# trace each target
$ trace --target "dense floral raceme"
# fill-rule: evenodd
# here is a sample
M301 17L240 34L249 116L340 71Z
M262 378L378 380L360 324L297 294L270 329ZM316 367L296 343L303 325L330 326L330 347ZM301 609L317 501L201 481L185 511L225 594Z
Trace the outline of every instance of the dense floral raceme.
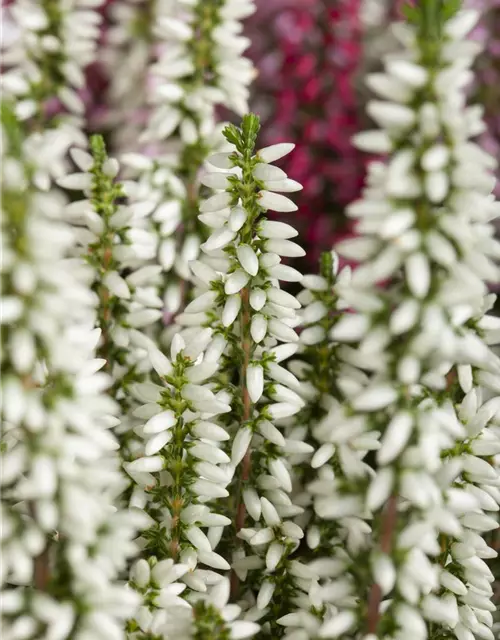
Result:
M373 576L364 604L348 603L340 612L346 628L355 628L360 615L366 615L368 632L394 637L411 632L415 638L440 637L449 632L460 638L492 638L492 575L483 559L495 556L482 537L498 525L490 513L498 510L498 471L492 462L500 447L497 422L499 361L488 346L498 341L498 320L486 314L492 303L484 283L499 279L494 261L500 252L489 221L498 216L498 206L489 194L494 184L490 174L496 163L469 139L484 131L480 109L464 105L464 88L477 47L464 39L477 17L468 11L444 21L441 39L434 39L424 12L411 14L421 27L399 24L396 33L406 51L387 57L384 73L368 76L369 87L383 99L369 103L368 112L382 129L358 135L358 144L369 151L390 152L387 163L373 163L363 199L350 205L347 213L358 220L358 237L340 244L338 251L360 262L348 286L338 290L355 312L355 317L345 316L333 329L331 338L344 344L338 357L370 374L367 385L351 383L343 410L350 409L345 418L363 432L380 431L380 446L376 455L377 466L368 488L362 482L358 493L336 486L327 507L319 501L315 510L325 517L372 515L370 548L360 552Z
M132 70L137 67L140 79L133 73L112 74L111 93L115 95L125 118L137 123L131 127L117 126L132 139L118 141L124 164L129 168L129 175L138 178L138 195L148 209L149 220L158 238L158 261L164 272L162 289L167 320L189 300L189 273L188 262L197 258L204 238L204 229L197 219L201 185L199 179L204 160L223 143L216 111L222 106L241 115L247 110L248 86L255 73L251 62L242 55L250 41L241 34L243 20L255 10L252 0L214 0L154 2L149 1L120 3L114 8L117 19L110 32L110 58L126 65L127 57L122 55L123 41L135 42L134 30L141 29L142 52L134 46ZM146 96L146 105L137 111L136 103L142 94ZM137 81L147 84L142 92L137 91Z
M65 157L71 145L85 146L86 140L82 131L85 126L85 69L95 58L100 29L101 17L99 9L104 0L16 0L3 9L4 36L2 40L2 90L5 97L13 100L16 115L34 135L33 140L45 147L51 147L52 162L45 167L42 161L38 165L55 178L64 173ZM51 137L51 145L45 145L35 133L42 130Z
M263 113L263 122L279 122L269 135L252 112L237 125L218 122L223 113L245 114L255 68L243 55L250 43L242 27L257 3L245 0L11 0L3 8L1 243L1 455L0 610L6 640L495 640L499 637L500 391L500 318L494 315L500 243L494 236L500 208L493 195L496 161L483 145L486 127L482 108L473 104L484 20L457 0L300 2L260 7L280 37L283 68L294 68L289 83L272 78L281 113ZM296 267L306 256L299 236L301 203L324 189L346 208L347 233L332 246L326 231L308 257L314 268L305 276ZM102 118L88 111L94 70L103 71ZM317 241L316 205L304 208L308 234ZM366 95L368 131L357 119ZM368 166L366 182L359 194L359 169ZM378 27L398 17L389 34ZM363 73L364 93L351 79ZM326 145L334 155L317 156Z
M151 364L142 339L143 332L162 316L162 301L158 294L161 267L155 263L157 238L145 223L145 204L130 198L128 204L122 204L126 194L123 185L115 179L119 170L118 161L107 156L102 137L96 136L91 139L91 153L78 148L72 148L69 153L80 172L67 174L58 180L59 185L70 190L83 191L85 198L69 203L65 208L66 219L72 223L77 255L84 257L91 268L92 276L91 286L98 298L98 310L96 325L101 333L97 354L105 360L105 368L114 381L109 393L120 405L117 429L120 439L122 457L127 460L134 450L134 421L132 413L138 402L131 390L133 383L144 381L151 369Z
M247 615L261 623L263 637L277 637L276 621L282 609L290 606L290 599L308 591L314 574L293 556L305 533L292 519L303 510L293 504L290 455L313 451L310 445L284 436L280 427L284 419L297 413L304 403L298 393L299 381L282 364L297 349L298 300L281 288L280 281L297 282L303 277L296 270L281 263L281 256L300 256L304 251L291 239L298 234L291 225L266 219L265 214L268 209L283 212L296 210L296 205L282 194L300 189L300 185L271 163L289 152L294 145L282 143L254 152L259 124L254 116L243 118L242 128L227 127L225 135L233 150L209 157L210 170L201 180L217 192L202 203L200 219L213 230L202 248L204 256L192 265L197 285L197 296L177 319L184 328L181 334L187 339L205 326L213 336L207 351L220 359L218 381L232 410L223 418L229 438L231 471L227 509L233 520L239 542L231 548L233 596L243 593L250 607Z
M118 579L135 550L133 539L137 527L144 523L144 514L115 509L115 501L125 487L115 440L110 431L115 419L116 405L104 392L112 381L101 370L105 361L95 358L95 348L100 332L93 329L97 299L89 288L91 274L85 264L68 256L75 241L71 227L64 221L64 197L56 188L42 192L33 183L38 157L23 140L12 112L2 106L3 173L2 178L2 427L2 626L7 638L124 638L123 623L138 603L138 597Z
M498 82L500 51L499 37L500 33L500 2L496 0L467 0L465 6L478 10L481 15L481 19L471 34L474 39L481 43L483 50L476 63L476 76L472 87L472 91L476 99L484 105L487 128L481 136L481 146L500 162L500 134L499 121L496 111L496 105L498 101ZM498 196L499 188L497 183L494 193Z

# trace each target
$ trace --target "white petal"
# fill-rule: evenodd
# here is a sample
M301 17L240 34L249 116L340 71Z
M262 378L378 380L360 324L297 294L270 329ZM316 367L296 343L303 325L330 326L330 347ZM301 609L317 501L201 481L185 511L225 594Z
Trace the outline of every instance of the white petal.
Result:
M205 213L215 212L225 208L230 205L232 196L229 193L225 192L223 193L219 193L212 196L203 202L200 206L200 212Z
M250 278L249 274L242 270L235 270L227 279L225 283L224 290L227 295L237 294L240 290L246 286Z
M155 434L171 428L177 423L177 419L174 413L170 410L166 410L153 416L153 417L148 420L144 427L144 433L149 434Z
M260 630L260 626L254 622L243 620L238 620L231 623L230 628L230 640L245 640L254 636Z
M287 178L287 176L285 172L277 167L270 164L258 163L254 169L253 174L257 179L262 180L271 180L269 181L283 180Z
M247 218L247 213L244 208L240 206L236 206L231 209L228 221L228 226L231 231L235 232L239 231L245 222Z
M395 401L397 397L397 391L391 386L378 385L370 388L364 391L353 400L353 406L356 410L363 411L375 411L384 408Z
M219 172L215 173L208 173L203 176L200 181L203 185L213 189L225 189L229 187L228 176L232 174L226 174Z
M240 428L235 437L233 442L231 456L231 461L233 465L237 466L241 461L245 455L247 451L251 441L252 437L252 431L248 426Z
M274 238L289 239L297 236L298 232L290 225L286 223L276 221L264 220L259 224L258 231L259 235L266 238Z
M415 253L408 257L405 263L406 279L411 293L417 298L424 298L427 296L430 286L431 276L429 262L424 253Z
M200 295L187 305L184 311L187 313L195 313L205 311L212 308L218 295L216 291L209 291Z
M259 268L259 262L256 254L252 247L248 245L243 244L238 246L236 251L238 259L240 263L247 273L252 276L256 276L258 272Z
M264 386L264 378L263 367L260 365L250 365L247 370L247 386L248 392L253 403L257 403L262 395Z
M377 459L380 464L384 465L389 463L397 457L402 451L408 442L412 432L413 426L413 418L409 413L401 412L394 416L387 427L382 439L382 445L377 454Z
M289 153L294 149L295 145L292 143L279 143L261 149L257 152L257 156L264 162L270 163L275 161L283 157Z
M251 321L250 331L252 338L256 343L260 343L266 335L268 326L266 318L260 314L255 314Z
M222 323L225 328L231 326L236 319L240 311L242 302L240 295L236 294L228 297L225 303L222 314Z
M291 200L285 196L269 191L263 190L258 193L258 201L260 206L265 210L272 209L270 210L281 212L292 212L298 209L297 205Z

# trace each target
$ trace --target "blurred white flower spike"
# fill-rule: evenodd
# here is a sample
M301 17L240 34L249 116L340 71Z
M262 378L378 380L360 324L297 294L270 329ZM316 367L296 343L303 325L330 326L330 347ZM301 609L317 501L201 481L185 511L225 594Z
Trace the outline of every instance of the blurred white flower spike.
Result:
M491 193L496 162L473 141L485 128L480 107L466 105L478 44L468 37L478 14L459 8L459 0L404 3L405 22L392 25L399 46L366 81L376 97L366 108L375 128L353 137L358 148L382 157L370 165L362 197L346 208L356 232L321 257L319 272L303 276L293 261L305 255L294 226L295 194L303 187L276 164L295 149L286 141L258 149L259 117L248 113L238 126L217 123L220 106L244 115L255 70L243 54L250 44L241 23L255 8L253 0L115 0L15 0L1 10L10 31L3 44L1 301L2 353L1 409L2 570L0 574L2 626L6 640L490 640L500 637L496 581L500 499L500 325L488 285L499 282L500 245L493 225L500 208ZM103 137L82 134L100 126L100 109L86 123L86 67L96 59L97 46L111 83L103 98L107 140L120 161L108 155Z
M207 236L206 228L197 217L200 199L206 187L226 188L223 173L206 176L206 159L214 151L224 151L225 142L221 132L224 125L218 122L218 111L222 107L241 116L248 110L249 85L256 73L251 60L243 55L251 42L242 33L243 21L255 11L253 0L177 0L151 3L147 0L125 0L110 7L114 16L107 56L112 72L111 94L118 108L112 112L120 119L115 128L119 136L116 142L122 155L121 159L130 176L138 177L133 187L145 207L144 213L158 239L157 258L163 272L161 292L167 314L171 317L183 309L189 299L190 275L188 263L199 257L201 244ZM138 22L142 25L139 46L135 26ZM217 225L218 216L207 216L213 225ZM122 72L116 72L116 64L124 67ZM136 90L141 83L143 91Z
M474 23L474 12L438 11L431 22L425 8L408 9L410 24L395 24L394 32L405 51L387 56L383 72L368 76L367 83L380 99L369 103L368 112L382 130L360 134L355 141L363 150L389 153L386 162L372 163L363 197L348 208L347 214L356 220L357 237L339 243L339 253L359 262L348 283L338 283L336 289L352 310L331 329L331 338L340 345L336 353L344 364L364 372L351 380L336 380L345 395L340 406L330 410L331 418L318 426L315 434L324 441L324 460L329 456L343 423L365 443L372 439L376 455L375 470L359 468L355 485L337 484L337 473L311 486L318 494L315 505L318 516L335 520L343 516L372 519L372 538L351 555L351 562L369 557L372 584L366 603L339 606L340 615L355 610L359 624L376 637L397 625L396 637L428 638L428 623L436 636L494 639L491 596L493 576L483 559L497 555L484 539L499 523L491 514L499 510L498 469L494 461L500 442L494 415L498 404L500 360L489 347L499 341L481 327L497 325L497 319L487 315L495 297L488 294L487 282L498 282L500 249L491 223L500 212L491 194L495 161L471 140L485 129L478 109L466 106L465 89L478 46L464 39ZM356 474L352 456L349 474Z
M83 191L83 199L74 201L67 205L65 211L67 219L73 224L76 254L83 257L90 266L92 277L89 283L99 300L96 323L101 335L97 352L105 361L106 370L113 378L112 396L120 404L119 423L115 429L120 441L120 452L125 461L136 454L137 439L133 430L138 421L132 415L139 402L130 391L132 383L143 381L152 368L148 352L151 342L145 333L151 326L162 318L162 300L158 295L161 267L154 262L157 240L155 235L144 226L140 210L141 203L122 204L125 195L122 185L116 178L120 168L116 159L108 157L102 136L92 136L90 153L78 148L71 148L70 154L79 172L65 175L57 181L59 185L71 190Z
M65 221L65 200L58 190L40 191L32 182L37 158L30 155L13 112L2 105L3 174L2 179L2 372L2 543L2 628L6 638L48 637L61 639L125 638L124 623L141 600L121 582L121 576L131 556L137 551L133 540L146 521L144 514L115 507L126 485L112 428L116 424L117 404L105 393L113 380L101 370L105 362L94 355L101 331L94 329L97 298L89 288L91 270L80 260L71 259L71 251L76 241L72 227Z

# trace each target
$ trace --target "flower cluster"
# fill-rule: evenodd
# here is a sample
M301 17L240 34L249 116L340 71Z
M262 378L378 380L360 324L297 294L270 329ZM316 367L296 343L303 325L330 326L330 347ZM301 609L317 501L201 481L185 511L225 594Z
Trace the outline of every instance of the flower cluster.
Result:
M135 403L129 389L134 382L142 381L151 368L148 353L141 343L141 334L162 316L162 301L158 294L158 280L162 267L153 263L156 251L156 236L144 226L145 204L132 200L131 205L119 204L125 196L123 186L114 180L119 169L117 160L107 157L103 139L95 135L91 140L91 153L73 147L69 152L80 172L67 174L58 180L58 184L66 189L83 191L86 198L72 202L65 207L66 218L74 225L75 249L78 255L84 256L92 271L93 278L91 285L98 298L98 316L95 323L102 333L97 354L105 360L105 367L113 380L111 394L120 405L120 426L122 457L127 458L133 435L131 413Z
M97 11L104 0L17 0L5 9L4 20L10 36L3 40L3 64L6 68L2 78L2 86L5 96L15 101L15 112L20 121L27 121L33 130L42 127L52 127L58 130L57 142L62 160L71 144L83 145L85 141L81 132L84 126L85 104L83 100L83 91L85 87L85 69L95 58L102 16Z
M57 190L41 191L31 182L38 159L24 143L12 111L2 106L2 141L4 149L2 184L2 408L2 627L8 638L48 637L55 639L123 638L123 622L138 602L136 595L117 580L135 549L132 539L144 520L142 514L115 510L115 501L124 488L116 442L110 431L115 420L116 404L104 393L111 380L100 370L105 362L95 358L95 347L100 332L93 330L96 298L89 289L90 275L85 264L68 256L74 242L73 230L64 220L64 198Z
M163 292L167 317L177 312L187 297L189 274L188 262L197 258L203 238L203 227L197 222L200 188L200 171L208 154L222 144L221 127L216 124L216 111L221 105L242 115L247 110L248 86L254 75L253 65L242 54L249 45L248 39L241 35L241 21L254 11L252 0L201 0L197 2L178 2L175 6L159 3L150 15L138 6L138 12L147 22L149 37L156 47L148 68L148 108L142 132L123 157L123 161L130 169L130 175L139 176L141 198L150 203L150 219L159 239L158 259L165 273ZM118 77L121 96L130 82L128 94L137 95L133 74ZM137 141L147 155L137 154Z
M229 580L218 572L230 570L227 560L215 551L230 520L227 516L218 513L212 503L229 495L226 488L235 472L222 444L230 439L227 431L217 423L218 416L231 410L224 393L213 394L210 381L219 365L210 346L211 336L209 331L205 331L187 346L179 334L173 338L169 359L151 343L150 353L160 384L146 383L137 386L135 393L145 403L134 412L145 421L141 430L143 437L143 454L125 466L136 485L132 498L132 505L145 510L150 520L148 527L141 533L143 556L132 568L131 582L144 597L144 605L129 625L132 637L143 638L149 633L169 638L174 632L190 639L191 629L203 626L208 630L231 633L231 637L246 638L254 634L258 627L251 622L235 621L240 611L223 612L229 596Z
M498 93L497 88L498 84L499 64L500 3L496 0L468 0L464 6L480 11L481 19L471 35L476 40L481 43L483 50L476 63L476 77L472 89L474 96L485 108L485 120L488 128L481 136L481 146L489 153L496 158L497 163L500 159L500 149L499 138L500 132L499 123L496 113L496 105L498 101ZM498 184L494 192L498 197Z
M297 413L304 404L298 393L299 380L282 365L297 348L298 300L281 288L280 281L297 282L303 278L298 271L281 263L281 256L302 256L304 251L290 239L298 234L289 224L265 219L266 210L295 211L296 205L282 194L300 189L300 185L271 163L290 151L294 145L279 144L253 152L259 124L254 116L245 116L240 130L230 125L224 133L233 150L209 157L213 170L203 177L203 183L218 191L202 203L200 219L214 230L202 246L204 256L191 265L196 278L196 297L176 319L184 328L182 335L189 336L203 325L215 333L214 342L222 361L218 384L225 382L232 410L225 422L230 438L231 462L235 477L230 489L236 496L231 507L238 537L244 544L233 549L233 593L238 593L242 581L254 619L260 619L264 634L274 636L277 618L290 599L308 590L313 574L293 557L304 534L293 518L303 510L294 505L290 496L292 489L290 455L311 450L310 446L295 439L286 439L279 428L283 420Z
M476 141L485 131L481 108L466 104L479 45L472 35L477 14L459 10L460 0L405 2L379 70L366 76L366 85L376 96L366 109L376 128L354 134L352 143L372 156L363 193L345 209L354 233L321 255L319 272L303 276L292 262L306 255L290 222L302 184L288 176L281 163L301 178L300 160L309 152L286 142L259 147L260 119L244 114L241 126L217 124L219 106L244 113L254 69L242 55L248 44L240 22L254 10L252 0L66 0L18 0L4 10L11 19L4 78L7 100L2 106L1 408L2 570L0 574L2 625L9 640L322 640L495 640L498 636L497 567L500 502L500 323L490 285L500 282L500 246L494 227L500 208L492 193L496 163ZM331 105L330 84L311 73L318 42L324 48L323 71L332 69L344 103L332 107L328 126L351 136L352 87L346 87L361 53L354 42L338 47L340 34L320 26L303 39L300 27L283 38L286 64L296 63L303 85L291 93ZM82 71L94 59L97 36L110 77L109 145L121 154L122 170L98 133L87 142L82 132L100 125L84 121ZM336 158L327 170L306 177L306 190L330 180L338 200L355 196ZM320 126L321 133L298 119L297 130L309 146L324 138L352 157L347 141ZM358 36L358 3L341 2L323 11L337 26L341 13ZM302 9L320 6L310 0L279 17L312 26L319 15ZM373 2L364 2L364 20L375 22Z
M347 213L357 219L359 237L340 244L339 252L361 262L348 286L339 288L356 313L352 319L347 314L335 327L331 337L346 344L339 357L370 374L365 385L351 385L346 404L361 433L381 432L375 472L367 490L330 498L335 504L328 515L357 515L368 509L373 519L369 563L373 583L368 594L367 626L370 633L387 634L395 627L418 638L428 638L428 623L433 637L441 637L447 630L458 638L492 637L491 573L481 558L495 555L480 535L498 526L488 512L498 510L498 472L490 462L499 446L495 417L496 397L485 402L489 395L498 393L500 362L487 345L496 343L496 319L484 315L491 305L484 282L499 279L493 260L500 254L489 221L498 216L498 207L491 197L493 160L469 139L485 130L478 108L464 106L464 88L477 47L463 39L477 19L474 13L432 15L426 7L407 11L415 26L399 24L396 31L406 53L387 57L384 72L367 77L369 85L382 99L370 102L368 112L382 129L358 135L358 144L371 151L391 153L386 164L373 163L363 199L350 205ZM350 627L355 627L357 616L351 611ZM435 17L444 31L436 35Z

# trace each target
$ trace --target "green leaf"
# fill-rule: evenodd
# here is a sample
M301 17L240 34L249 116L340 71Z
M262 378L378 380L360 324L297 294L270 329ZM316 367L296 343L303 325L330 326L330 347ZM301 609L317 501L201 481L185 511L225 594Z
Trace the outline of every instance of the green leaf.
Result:
M228 124L224 129L222 133L228 142L235 145L236 147L240 146L241 138L240 132L236 126L232 124Z

